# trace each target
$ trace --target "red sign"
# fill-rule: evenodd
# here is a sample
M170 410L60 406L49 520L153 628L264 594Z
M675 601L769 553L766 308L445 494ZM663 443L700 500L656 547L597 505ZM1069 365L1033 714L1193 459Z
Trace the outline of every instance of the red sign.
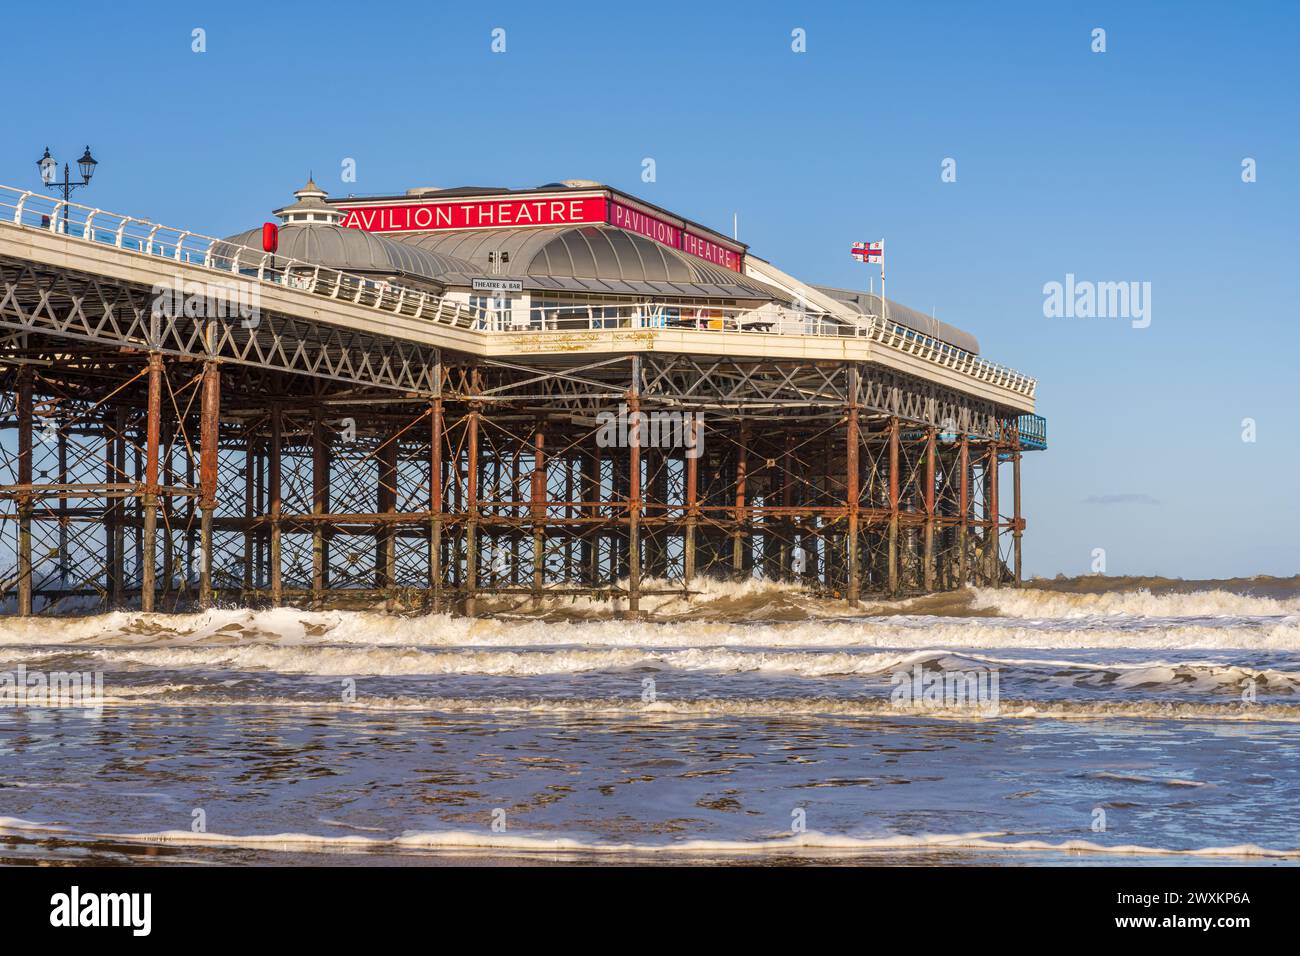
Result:
M464 201L451 200L413 204L353 207L346 209L341 225L366 231L389 232L455 230L507 227L564 225L606 221L605 196L577 197Z
M608 224L646 236L658 242L733 271L743 271L741 254L721 244L690 231L681 229L666 221L615 201L610 201Z
M616 227L648 237L662 244L675 248L681 249L682 231L672 224L612 200L609 204L608 222Z
M275 253L278 248L278 228L276 223L264 223L262 234L262 243L264 252L271 253Z
M460 230L511 227L586 224L607 224L644 236L662 244L736 272L743 271L742 253L653 215L601 195L573 197L464 200L447 200L396 205L357 206L345 209L341 225L366 231L385 232Z
M682 250L692 255L733 271L742 271L741 254L720 244L693 233L687 232L682 237Z

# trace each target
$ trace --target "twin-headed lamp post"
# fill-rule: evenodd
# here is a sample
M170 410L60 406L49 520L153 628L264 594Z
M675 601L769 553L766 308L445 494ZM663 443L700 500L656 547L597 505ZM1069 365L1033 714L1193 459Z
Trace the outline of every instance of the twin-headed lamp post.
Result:
M47 146L43 155L37 162L43 184L49 189L62 189L64 203L63 212L64 227L66 231L68 220L68 203L73 189L88 186L98 164L91 154L88 144L83 155L77 162L82 177L80 181L71 180L69 163L64 162L62 182L58 180L58 165Z

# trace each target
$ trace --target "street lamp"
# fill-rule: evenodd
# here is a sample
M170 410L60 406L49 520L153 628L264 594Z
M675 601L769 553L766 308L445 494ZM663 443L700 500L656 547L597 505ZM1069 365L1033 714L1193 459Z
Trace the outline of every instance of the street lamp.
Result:
M57 181L58 165L46 146L43 155L37 162L43 184L48 188L56 190L62 189L64 202L63 211L64 230L66 233L68 221L68 206L71 191L76 188L88 186L98 164L87 145L81 158L77 161L82 178L79 182L71 179L69 163L63 164L63 181Z

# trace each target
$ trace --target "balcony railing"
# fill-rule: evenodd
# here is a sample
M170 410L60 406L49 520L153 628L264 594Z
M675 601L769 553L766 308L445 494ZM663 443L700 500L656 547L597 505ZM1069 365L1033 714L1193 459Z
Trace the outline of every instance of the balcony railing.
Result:
M564 331L601 331L611 329L675 329L742 334L767 334L864 339L982 381L1032 398L1036 389L1035 379L913 330L874 317L855 324L820 311L796 309L773 304L750 309L654 302L503 308L471 304L409 286L261 252L201 234L50 197L44 194L0 185L0 222L213 270L246 281L263 282L403 316L484 333L522 334Z

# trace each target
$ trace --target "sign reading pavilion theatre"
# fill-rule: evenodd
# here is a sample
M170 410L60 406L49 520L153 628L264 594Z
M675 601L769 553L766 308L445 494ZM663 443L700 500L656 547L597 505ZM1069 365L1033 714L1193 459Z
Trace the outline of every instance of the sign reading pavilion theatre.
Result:
M493 196L481 195L421 199L344 200L336 204L343 211L342 226L376 232L422 232L597 224L608 224L642 236L710 263L737 272L743 272L744 246L712 231L641 204L604 187L598 191L541 189Z

